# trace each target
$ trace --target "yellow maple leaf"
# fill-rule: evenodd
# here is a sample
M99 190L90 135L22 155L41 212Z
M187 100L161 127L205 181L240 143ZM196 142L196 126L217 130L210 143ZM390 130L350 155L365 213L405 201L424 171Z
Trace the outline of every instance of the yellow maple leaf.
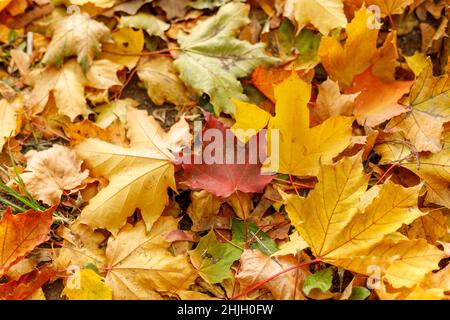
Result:
M420 155L420 162L419 166L415 161L406 161L401 163L401 166L409 169L422 178L427 189L426 201L429 202L445 206L450 209L450 165L449 161L450 157L450 148L446 148L435 154L426 155L428 154Z
M437 267L438 262L443 258L443 253L434 246L427 244L425 240L389 240L387 236L398 229L403 223L408 224L418 217L428 214L417 209L417 199L421 185L409 188L404 188L388 180L383 186L367 193L367 178L362 170L360 155L345 158L332 165L321 165L318 177L319 181L306 199L296 195L282 194L289 217L300 234L310 246L314 255L329 263L360 273L367 274L369 264L379 265L387 280L396 287L415 285L430 271ZM362 204L356 206L359 198Z
M115 85L122 85L117 76L117 71L122 68L120 65L108 60L97 60L92 63L91 67L86 74L83 73L80 66L73 59L66 62L59 68L49 66L31 71L25 79L26 83L34 88L25 104L31 109L33 115L43 112L50 98L50 94L53 93L56 105L60 114L68 116L73 122L78 115L86 116L88 113L88 108L85 96L85 88L87 86L98 89L107 89Z
M165 236L170 232L177 229L178 221L171 217L161 217L148 233L142 221L133 226L127 224L121 229L116 238L112 237L109 239L106 251L107 267L106 283L113 289L113 299L161 299L159 293L168 293L175 294L179 291L188 289L196 277L196 273L186 256L180 255L176 256L168 251L170 243L165 240Z
M323 37L319 47L318 54L322 63L330 78L338 81L345 86L349 86L356 75L360 74L367 69L372 66L372 72L377 76L385 80L394 80L395 64L397 56L396 39L396 33L393 32L388 35L384 44L381 48L377 49L377 42L379 29L373 13L368 10L363 6L360 10L356 11L353 19L348 25L346 29L347 38L343 47L336 38L329 36Z
M101 51L101 42L107 42L110 38L110 30L102 23L95 20L91 19L89 15L85 13L75 13L56 21L51 27L53 34L52 40L49 45L42 61L45 64L56 66L62 66L65 57L77 56L77 61L85 73L88 70L94 59Z
M67 280L66 284L61 294L66 296L70 300L112 300L112 291L105 283L104 278L97 274L94 270L90 269L81 269L74 274L70 276Z
M83 210L80 217L81 222L97 228L105 228L116 234L120 227L125 224L127 217L131 216L136 208L140 209L147 228L150 230L153 223L158 219L168 200L167 188L175 189L173 158L170 151L179 151L182 145L189 145L190 141L189 127L186 121L182 119L174 125L169 133L165 133L153 117L147 116L146 111L130 108L127 112L127 135L131 142L130 148L115 145L96 139L89 139L79 144L75 149L78 154L86 163L91 172L96 176L106 177L109 181L109 185L98 193Z
M385 235L395 231L404 223L412 222L415 218L427 214L417 209L417 198L421 185L409 188L405 188L388 181L374 194L370 196L371 200L364 207L363 213L357 211L354 207L354 201L350 205L346 198L362 197L368 180L350 164L355 161L355 157L343 159L332 165L322 165L319 174L319 183L306 199L298 196L284 194L283 197L290 217L300 234L310 245L315 255L330 260L341 258L374 245L382 240ZM357 179L358 182L346 184L346 180ZM314 215L308 214L314 211ZM340 182L336 183L338 178Z
M268 136L269 156L278 152L279 158L279 168L274 168L277 172L299 176L316 176L319 169L319 157L323 163L332 163L332 159L349 145L352 133L351 126L354 119L350 117L336 116L331 117L319 125L312 128L309 127L309 110L307 105L311 94L311 86L305 82L294 72L291 76L275 87L276 115L272 117L265 111L255 106L251 107L246 103L235 101L238 115L237 121L233 128L235 132L240 128L252 128L258 130L268 120ZM279 130L279 149L271 150L271 130ZM251 122L243 116L251 112Z
M368 0L365 2L367 6L372 5L378 6L380 10L381 16L382 17L386 17L387 15L402 14L407 6L413 3L415 1L413 0Z
M392 164L396 162L413 172L422 179L427 190L425 199L427 203L435 203L450 208L450 165L448 160L450 156L450 144L444 144L443 148L440 152L432 154L428 153L422 153L418 155L410 149L407 143L399 143L400 139L392 139L375 147L376 152L382 156L380 164ZM450 134L446 132L444 141L449 141ZM393 136L398 137L399 133Z
M444 123L450 121L450 67L443 76L433 77L433 65L429 59L426 65L413 85L410 92L409 101L411 108L410 112L404 114L394 118L390 121L386 127L386 131L391 131L401 130L415 147L417 151L426 151L437 152L442 149L441 137Z
M444 253L434 246L429 244L424 239L414 240L407 239L398 241L394 241L390 239L386 239L369 249L358 252L347 258L336 259L333 264L358 273L366 275L372 275L376 266L385 280L390 283L394 288L407 287L411 287L422 281L429 272L438 268L439 261L445 257Z
M319 85L319 93L317 99L316 104L313 110L314 114L322 121L328 119L329 117L337 115L350 116L353 114L353 109L355 105L355 100L360 93L348 94L341 94L338 83L330 79L328 79Z
M49 100L50 94L52 92L60 114L66 115L73 121L76 117L87 113L87 104L84 95L84 88L86 80L79 66L74 59L63 64L62 68L56 68L50 66L34 70L26 77L26 83L34 88L26 102L27 107L31 109L33 114L39 114L44 110Z
M344 8L342 0L296 0L294 3L294 12L295 18L301 30L307 23L312 23L322 34L326 35L333 29L340 27L345 28L347 24L347 20L343 8Z

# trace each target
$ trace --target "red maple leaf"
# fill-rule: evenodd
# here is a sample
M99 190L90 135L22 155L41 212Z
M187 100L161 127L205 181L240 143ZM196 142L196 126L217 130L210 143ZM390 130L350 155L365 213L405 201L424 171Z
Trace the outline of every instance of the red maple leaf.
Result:
M266 144L265 137L259 133L251 138L245 145L239 141L224 124L209 114L204 114L207 121L201 133L201 138L202 142L201 149L203 157L205 156L205 150L211 150L211 144L223 147L216 149L216 153L211 153L218 159L224 159L223 164L218 161L208 164L208 160L203 158L201 163L195 163L194 160L195 155L192 155L190 164L183 163L185 182L189 187L196 189L203 189L217 196L224 197L228 197L238 190L245 193L258 192L262 192L267 184L272 180L273 176L264 174L261 174L261 167L266 155ZM217 131L223 138L222 142L218 142L213 139L208 139L212 129ZM245 161L237 162L237 152L232 151L237 149L239 145L242 148ZM256 161L251 157L250 152L260 155ZM227 156L229 157L232 152L234 153L233 161L226 161ZM250 150L249 146L259 146L257 150ZM226 142L227 136L233 140Z

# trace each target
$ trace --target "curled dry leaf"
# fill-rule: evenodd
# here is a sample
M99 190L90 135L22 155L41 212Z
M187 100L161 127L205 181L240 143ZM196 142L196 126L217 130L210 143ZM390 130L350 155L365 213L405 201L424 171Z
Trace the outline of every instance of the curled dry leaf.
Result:
M33 197L49 205L59 204L62 195L65 190L70 192L82 184L85 179L89 176L89 171L81 169L82 161L78 159L76 153L69 148L58 145L54 145L53 147L47 150L39 152L29 152L26 154L27 162L27 166L26 170L21 176L28 190Z

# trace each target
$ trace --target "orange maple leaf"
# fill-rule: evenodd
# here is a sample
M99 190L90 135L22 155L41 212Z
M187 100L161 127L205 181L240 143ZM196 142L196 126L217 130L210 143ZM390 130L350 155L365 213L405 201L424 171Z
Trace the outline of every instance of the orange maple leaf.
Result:
M36 211L30 210L26 212L15 215L13 215L10 208L7 208L0 222L0 276L6 273L13 265L17 263L38 245L45 241L49 238L48 234L53 221L53 213L55 206L45 211Z

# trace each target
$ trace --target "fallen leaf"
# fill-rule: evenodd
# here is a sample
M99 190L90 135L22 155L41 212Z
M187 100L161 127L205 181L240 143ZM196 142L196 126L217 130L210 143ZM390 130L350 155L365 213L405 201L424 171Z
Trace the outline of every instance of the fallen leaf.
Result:
M104 24L91 19L89 15L84 13L75 13L56 22L51 26L53 33L52 40L49 45L43 59L44 64L52 65L58 67L64 64L64 58L68 57L77 56L77 61L85 73L88 70L94 59L101 51L101 42L107 42L110 37L110 30Z
M142 30L134 30L131 28L123 28L112 33L112 38L115 43L104 43L100 58L109 60L126 67L131 71L136 66L138 62L145 43L144 38L144 34Z
M68 60L61 68L57 68L50 66L33 70L26 79L26 83L34 88L26 102L26 106L32 109L32 114L38 114L43 112L50 98L50 93L53 93L59 113L68 116L73 122L78 115L87 115L87 104L84 95L84 88L87 83L84 75L81 69L75 60Z
M69 276L66 285L60 295L66 296L69 300L112 300L112 290L105 284L105 280L92 269L81 269L73 275Z
M325 163L331 163L334 156L343 150L349 145L351 136L351 125L353 121L352 117L335 116L328 119L320 125L310 128L309 124L310 120L309 111L307 104L311 94L311 86L300 79L296 73L292 73L291 76L275 87L276 109L276 115L268 120L268 133L269 158L279 157L279 166L274 168L266 166L265 170L300 176L317 175L319 168L319 158ZM271 130L279 130L279 147L272 155L271 148ZM267 118L266 111L260 109L252 115L258 124L261 118ZM246 108L246 105L238 105L238 108ZM271 167L275 164L272 159Z
M398 103L401 97L409 92L412 82L408 81L397 81L390 83L383 83L378 77L374 76L371 70L367 70L353 79L352 86L343 91L349 94L361 92L355 100L354 114L359 124L372 127L401 114L407 111L406 107Z
M288 257L271 258L263 254L257 250L252 250L246 249L243 253L240 260L241 266L235 277L239 282L241 289L249 288L258 283L276 275L276 274L296 265L296 260ZM305 300L305 298L301 292L301 288L304 280L309 272L305 269L296 268L291 271L286 272L266 283L261 287L269 289L275 299L286 300L294 299Z
M53 269L49 267L44 267L39 270L35 270L23 276L17 281L11 281L0 285L0 300L24 300L30 297L50 279L56 273Z
M94 110L98 115L96 121L96 125L104 129L108 128L110 126L118 119L122 125L126 123L126 114L128 108L136 108L140 103L130 98L124 99L119 99L103 105L98 106Z
M387 74L393 77L395 71L396 49L391 50L395 36L391 35L386 39L387 43L377 50L377 42L378 32L377 23L372 12L368 11L365 7L361 7L361 9L355 12L355 16L346 29L347 39L343 47L335 37L327 36L322 38L318 52L321 61L330 78L345 86L351 85L353 78L366 70L374 64L378 64L374 74L385 78ZM380 76L376 71L383 73ZM392 53L386 56L386 52ZM394 57L391 56L394 52Z
M248 15L249 7L239 2L226 4L220 8L217 14L197 24L188 35L181 33L177 36L181 51L175 62L175 66L180 72L180 78L200 95L206 92L209 96L217 116L222 111L233 114L235 109L229 99L233 98L241 100L246 100L241 83L237 79L249 75L257 66L262 65L268 66L276 63L277 59L267 56L264 52L264 45L260 43L253 45L245 41L239 40L233 37L236 33L237 29L249 23Z
M106 284L113 289L113 299L157 299L160 293L176 293L181 290L186 290L193 282L195 278L195 273L186 256L175 256L167 250L170 244L164 239L167 233L177 228L177 221L170 217L162 217L155 223L149 232L144 222L140 222L133 227L129 223L121 229L116 238L109 238L106 252L108 271L106 278Z
M38 152L31 151L26 154L27 162L27 166L26 170L21 176L25 184L27 189L33 197L49 205L59 204L64 191L71 191L82 184L85 179L90 175L87 170L81 171L82 160L77 159L75 152L63 146L54 144L52 148Z
M7 139L15 136L18 132L20 121L20 117L19 113L22 108L23 104L20 99L16 99L14 102L10 103L5 99L1 99L0 102L0 151L1 151Z
M155 57L143 60L139 65L137 69L139 78L146 84L148 95L156 105L161 105L165 102L169 102L181 107L188 105L192 105L196 94L190 94L189 91L180 79L176 70L173 64L173 60L168 57L160 56L162 57Z
M171 25L167 23L150 14L144 13L139 13L132 16L122 16L119 23L118 28L127 28L142 29L146 31L148 35L153 36L157 36L167 41L167 39L164 32L168 30Z
M450 108L448 108L450 100L450 68L444 75L437 77L433 77L432 65L429 60L427 64L412 87L409 99L409 103L411 107L411 111L391 120L386 127L386 131L391 131L401 130L415 147L417 152L424 151L439 152L442 148L441 136L443 131L443 124L450 120Z
M414 2L414 0L369 0L366 2L367 6L372 5L378 6L380 11L381 16L382 18L387 16L401 14L404 12L405 8Z
M10 208L7 208L0 221L0 275L5 274L13 265L17 263L38 245L45 241L49 238L48 234L53 221L53 215L54 207L44 211L34 211L30 210L26 212L15 215L13 215Z
M258 146L258 136L251 137L256 142L250 142L244 146L238 144L237 139L233 134L227 134L227 130L231 132L225 125L207 113L206 118L207 121L201 134L202 148L203 161L196 160L196 155L192 155L190 163L183 163L183 167L186 177L186 184L192 188L200 188L220 197L228 197L237 191L241 191L245 193L252 192L262 192L265 186L272 180L272 176L261 174L261 168L262 164L256 159L255 163L250 162L251 152L259 151L257 149L249 150L249 145ZM243 149L242 152L245 158L243 163L239 163L235 157L235 149L240 146ZM230 139L232 150L225 146L223 139ZM222 142L211 139L210 132L217 133L215 139L222 139ZM213 154L214 149L216 145L220 148ZM228 159L232 154L233 158Z
M339 27L341 28L345 28L347 24L347 20L344 13L342 0L294 0L294 10L295 18L298 24L299 29L301 29L308 23L313 24L322 34L327 35L331 30Z
M97 177L102 176L109 180L109 185L98 193L83 210L79 219L81 222L97 228L105 228L115 234L126 223L126 218L132 215L136 208L140 209L148 231L159 217L168 201L167 187L175 189L174 172L174 167L171 161L173 157L169 150L180 151L181 144L186 144L186 137L190 143L189 127L183 119L174 126L169 133L165 133L153 117L148 117L146 111L131 109L127 110L127 133L131 148L127 148L107 143L97 139L89 139L77 145L75 149L79 157L85 161L90 171Z
M355 100L360 93L359 92L351 94L341 94L338 83L328 78L326 81L319 85L319 93L317 99L316 104L313 111L322 122L329 118L333 116L339 115L346 116L352 116L355 104Z
M210 231L207 235L201 238L197 246L194 250L188 252L193 266L201 277L208 282L212 284L219 283L226 279L231 278L232 275L230 269L231 265L241 257L242 250L229 243L219 243L216 238L214 231Z

